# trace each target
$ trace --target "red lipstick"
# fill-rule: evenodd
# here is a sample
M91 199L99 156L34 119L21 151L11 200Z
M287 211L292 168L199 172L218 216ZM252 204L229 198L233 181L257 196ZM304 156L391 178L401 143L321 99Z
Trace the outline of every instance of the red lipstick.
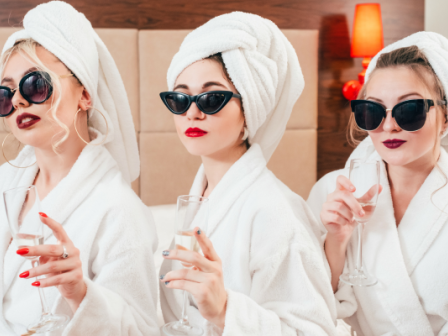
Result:
M23 113L19 115L18 115L16 119L16 122L19 129L25 129L35 124L41 120L41 118L35 115L28 113Z
M405 143L406 142L405 140L397 139L389 139L383 142L383 143L387 148L391 149L395 149L399 147Z
M200 137L205 136L208 132L205 131L199 128L189 128L185 131L185 135L188 137Z

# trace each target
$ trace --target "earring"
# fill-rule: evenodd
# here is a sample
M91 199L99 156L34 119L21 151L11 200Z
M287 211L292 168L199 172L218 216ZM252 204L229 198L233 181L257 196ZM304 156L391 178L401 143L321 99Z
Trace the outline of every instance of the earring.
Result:
M7 163L16 168L27 168L33 166L37 161L32 164L28 166L23 167L17 166L11 163L10 162L6 157L4 150L4 145L7 139L12 133L13 132L11 132L7 134L7 135L4 139L2 143L2 154Z
M107 120L102 112L98 109L92 107L90 108L94 109L99 112L104 119L106 123L106 134L102 142L98 144L93 144L96 146L104 144L107 138L109 127L108 129L108 124ZM90 143L84 140L80 135L78 131L76 126L77 122L77 116L78 114L81 110L81 108L79 108L76 113L74 119L74 127L76 132L78 136L82 141L88 145L90 144ZM86 113L88 113L87 111ZM88 114L87 115L88 117Z
M243 141L247 140L249 136L249 132L247 128L248 127L244 127L244 133L242 139Z

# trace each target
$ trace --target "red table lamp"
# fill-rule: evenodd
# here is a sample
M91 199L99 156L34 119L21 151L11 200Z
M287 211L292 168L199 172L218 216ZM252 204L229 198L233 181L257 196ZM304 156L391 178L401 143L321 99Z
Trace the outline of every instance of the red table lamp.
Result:
M358 74L358 81L354 80L345 83L342 90L345 98L349 100L357 99L356 98L364 82L365 74L372 57L376 55L384 46L383 33L380 4L374 3L370 3L368 4L360 4L356 5L351 48L351 57L363 57L362 63L364 70Z

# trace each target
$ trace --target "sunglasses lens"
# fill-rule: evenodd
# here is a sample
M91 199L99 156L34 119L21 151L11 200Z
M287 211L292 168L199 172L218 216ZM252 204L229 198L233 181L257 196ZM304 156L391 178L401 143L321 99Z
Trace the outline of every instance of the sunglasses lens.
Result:
M21 90L22 93L27 99L33 103L42 103L48 98L50 90L50 77L46 78L42 73L36 73L26 78L22 85Z
M12 105L12 95L11 91L4 89L0 89L0 116L4 116L8 115L11 111L13 106Z
M189 100L187 96L180 94L173 93L165 96L165 100L167 104L174 113L180 114L185 113L189 105Z
M221 107L225 101L226 98L224 94L220 93L209 93L202 95L198 100L198 105L200 105L201 109L204 113L214 113L218 111Z
M426 119L426 114L427 108L426 103L422 100L417 100L406 102L395 108L394 115L395 119L397 123L403 130L408 131L416 131L420 129L424 126Z
M384 115L384 110L379 106L372 104L368 102L364 102L364 103L356 105L354 113L356 123L361 129L369 131L377 129L380 125L383 119Z

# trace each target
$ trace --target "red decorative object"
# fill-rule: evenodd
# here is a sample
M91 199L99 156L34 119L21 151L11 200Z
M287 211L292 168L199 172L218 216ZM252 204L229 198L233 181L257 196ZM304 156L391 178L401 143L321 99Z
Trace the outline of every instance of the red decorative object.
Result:
M363 61L362 63L364 70L358 74L358 84L355 84L356 81L350 81L344 84L343 89L343 94L346 99L351 100L355 99L364 83L366 70L371 60L371 57L375 56L384 46L383 31L382 25L380 4L374 3L370 3L368 4L360 4L356 5L353 33L351 48L351 57L363 57Z

